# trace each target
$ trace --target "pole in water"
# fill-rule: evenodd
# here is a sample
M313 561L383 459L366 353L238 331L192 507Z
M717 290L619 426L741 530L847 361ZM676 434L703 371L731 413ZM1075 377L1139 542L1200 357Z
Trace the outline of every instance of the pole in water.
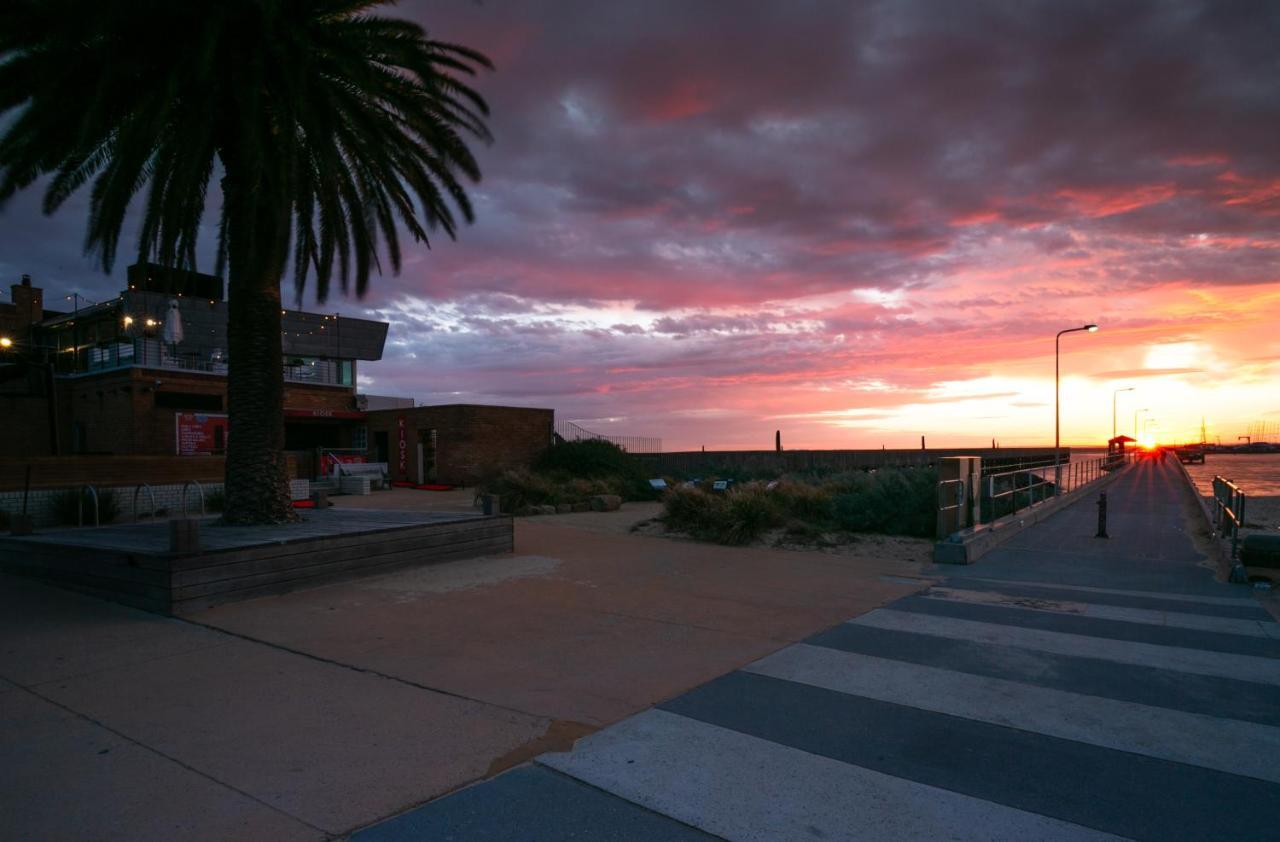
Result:
M925 444L925 437L923 434L921 437L921 447L922 451L926 449Z
M1097 501L1098 513L1098 523L1096 538L1108 538L1106 522L1107 518L1107 496L1105 492L1101 492Z

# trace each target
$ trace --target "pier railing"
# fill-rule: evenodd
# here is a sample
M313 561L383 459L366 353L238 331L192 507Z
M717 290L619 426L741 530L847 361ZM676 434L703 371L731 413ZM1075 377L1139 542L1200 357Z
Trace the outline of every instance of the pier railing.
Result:
M1239 531L1244 523L1245 502L1246 498L1245 493L1234 483L1220 476L1213 477L1214 506L1214 527L1218 534L1224 538L1231 538L1231 558L1235 559L1238 554Z
M1085 487L1117 470L1136 458L1136 454L1114 454L1056 465L1039 466L982 475L977 493L982 522L988 522L1023 511L1052 497L1070 493Z

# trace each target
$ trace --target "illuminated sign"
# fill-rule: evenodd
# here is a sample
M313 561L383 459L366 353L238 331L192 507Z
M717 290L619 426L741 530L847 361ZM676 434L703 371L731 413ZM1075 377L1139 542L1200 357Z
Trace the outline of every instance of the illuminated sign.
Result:
M177 455L183 456L206 455L225 452L228 428L228 417L224 414L190 413L175 413L175 451Z

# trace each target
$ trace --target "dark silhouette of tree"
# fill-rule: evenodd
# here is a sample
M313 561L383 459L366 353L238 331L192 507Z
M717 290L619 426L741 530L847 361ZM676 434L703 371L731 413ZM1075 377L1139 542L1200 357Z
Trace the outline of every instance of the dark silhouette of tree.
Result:
M143 192L138 258L193 269L209 184L219 178L218 273L227 275L229 313L228 438L225 521L238 524L292 520L284 453L280 283L291 260L299 300L312 272L317 300L324 301L336 275L342 290L364 294L371 271L400 268L399 226L422 243L436 229L454 237L459 220L472 221L474 212L461 182L481 177L466 138L489 140L486 103L464 80L491 63L474 49L434 41L416 24L372 14L389 0L220 0L206 3L158 0L0 0L0 113L12 120L0 143L0 203L45 176L44 211L50 214L83 185L92 181L86 247L110 272L128 207Z

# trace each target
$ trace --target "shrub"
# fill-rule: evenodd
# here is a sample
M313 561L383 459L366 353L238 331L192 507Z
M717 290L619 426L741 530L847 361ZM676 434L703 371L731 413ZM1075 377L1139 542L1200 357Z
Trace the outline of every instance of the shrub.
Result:
M718 539L722 543L736 545L751 543L767 531L781 525L783 520L777 497L761 485L753 483L735 489L727 493L726 515Z
M664 499L664 521L670 529L684 532L699 538L738 546L754 541L767 531L781 525L784 520L781 507L771 492L757 484L748 484L723 493L709 493L701 489L680 487L668 491Z
M657 500L657 493L649 485L643 468L622 448L606 440L594 439L558 443L545 451L533 465L533 472L548 476L561 483L567 483L573 480L599 480L607 484L603 489L591 492L617 494L625 500Z
M543 453L534 464L534 470L540 472L562 472L576 477L591 478L600 478L638 473L638 469L624 450L610 441L596 439L557 443Z
M506 470L480 484L480 492L484 494L493 494L498 496L501 510L505 512L515 512L528 506L559 503L556 485L547 478L524 469Z
M669 490L663 498L664 506L663 519L668 528L702 538L714 540L723 524L727 507L726 497L721 495L713 495L696 488L686 487L677 487Z
M61 524L74 525L78 523L80 516L80 501L83 494L83 525L93 525L93 498L86 489L68 489L55 494L53 501L53 512L56 521ZM97 489L98 501L99 524L111 523L119 513L119 504L115 492L110 489Z
M791 480L787 480L779 483L772 492L779 505L790 518L816 523L828 523L834 515L833 494L828 488Z
M935 524L936 472L930 469L885 469L857 476L843 476L831 482L836 492L833 499L834 520L841 529L854 532L872 532L933 538Z

